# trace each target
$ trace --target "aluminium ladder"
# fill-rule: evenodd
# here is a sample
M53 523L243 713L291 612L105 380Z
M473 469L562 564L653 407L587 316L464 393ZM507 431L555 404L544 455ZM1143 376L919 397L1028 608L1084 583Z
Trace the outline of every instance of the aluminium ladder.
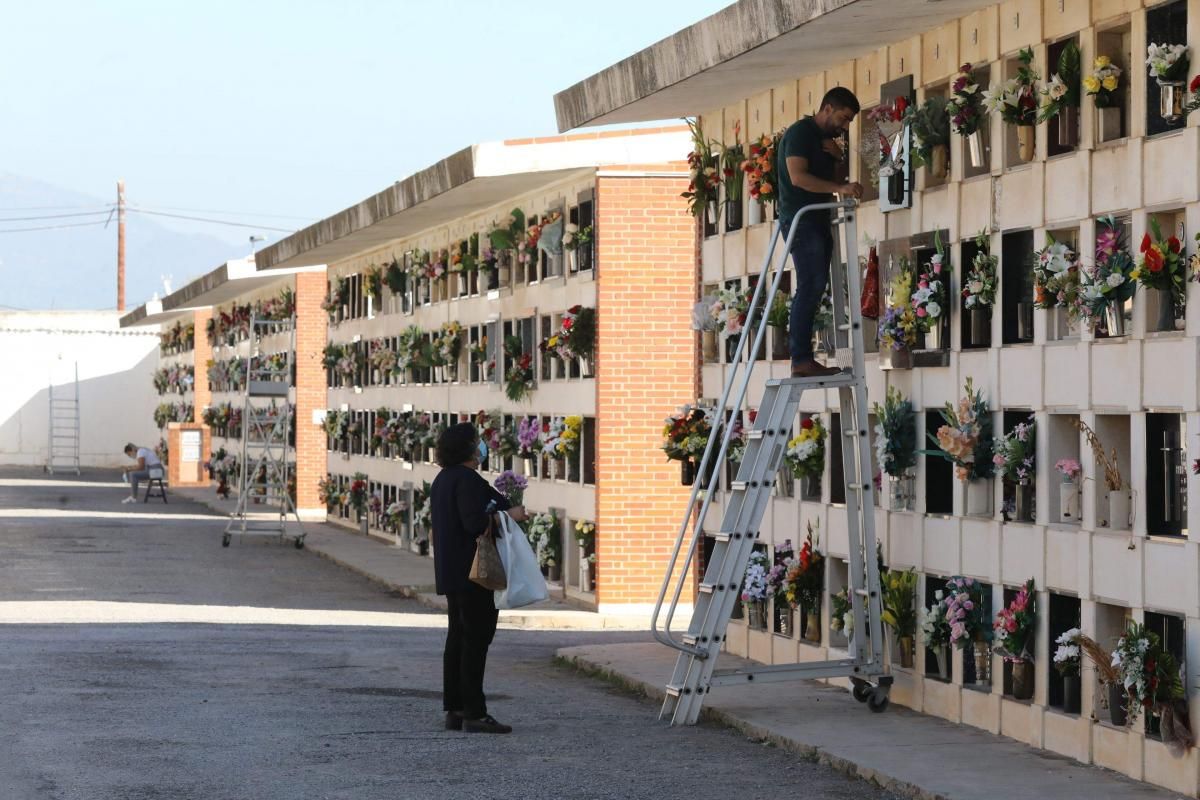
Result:
M296 506L289 491L289 453L295 451L289 440L294 412L291 398L295 345L295 317L290 321L262 320L252 316L246 361L238 503L225 528L222 545L228 547L234 534L278 536L282 542L287 534L288 516L293 517L298 530L293 535L296 548L302 548L305 536ZM281 363L260 352L263 337L285 333L290 337ZM252 502L267 506L266 513L252 512L249 507Z
M59 472L73 472L80 475L80 417L78 365L75 361L72 384L55 386L53 378L48 383L48 440L46 472L52 474Z
M858 266L854 200L807 206L798 212L786 237L777 221L722 394L711 420L712 427L652 618L652 632L658 641L680 651L659 718L669 718L672 724L695 724L705 696L714 686L789 680L848 677L855 697L875 711L885 710L892 681L883 653L880 584L874 525L874 488L870 446L862 326L859 302L861 278ZM834 389L839 393L848 526L849 588L855 632L847 658L716 671L715 665L783 458L804 391ZM677 638L670 630L703 530L720 472L708 466L723 463L746 397L755 361L752 355L763 347L769 304L779 290L800 216L819 209L830 209L836 234L832 268L833 332L841 364L848 349L851 370L830 377L767 379L757 415L745 435L744 454L724 503L724 515L697 597L688 631ZM659 616L673 583L674 589L664 623L659 627ZM844 238L846 261L839 264L837 239ZM693 532L683 549L690 524Z

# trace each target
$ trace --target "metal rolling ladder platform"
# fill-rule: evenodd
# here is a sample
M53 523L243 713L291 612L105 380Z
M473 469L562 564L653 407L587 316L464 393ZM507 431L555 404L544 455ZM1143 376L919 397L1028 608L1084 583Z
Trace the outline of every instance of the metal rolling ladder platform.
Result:
M234 534L278 536L282 542L287 535L288 517L292 517L297 527L293 536L296 549L303 548L305 533L289 488L290 467L288 455L295 450L290 441L294 411L291 398L295 347L295 323L288 326L286 321L264 320L252 317L250 323L250 343L246 358L246 379L243 400L242 434L238 504L225 528L222 545L228 547ZM264 337L286 333L290 336L282 363L258 352ZM265 506L265 513L252 511L251 505Z
M875 711L885 710L892 681L884 655L881 621L881 599L874 524L874 488L870 447L862 326L859 304L861 277L857 258L856 202L848 201L807 206L797 213L787 235L777 221L722 394L710 421L712 428L654 611L651 630L658 641L680 651L660 715L675 724L695 724L706 694L715 686L790 680L849 677L855 698ZM855 631L847 658L799 664L767 665L744 669L716 670L716 663L740 588L784 456L803 392L836 389L839 393L848 521L849 589ZM720 472L711 466L723 463L744 404L755 361L749 354L761 351L767 326L767 309L780 286L799 219L804 214L828 209L836 237L832 265L833 334L839 365L851 369L829 377L776 379L766 381L758 413L746 435L743 459L725 497L723 518L699 589L688 631L677 637L670 628L696 554ZM844 262L838 254L838 238L846 248ZM668 605L664 623L658 623L664 605Z
M78 367L77 361L73 366L72 384L55 386L53 379L48 384L48 440L46 472L52 474L59 472L73 472L80 475L80 417Z

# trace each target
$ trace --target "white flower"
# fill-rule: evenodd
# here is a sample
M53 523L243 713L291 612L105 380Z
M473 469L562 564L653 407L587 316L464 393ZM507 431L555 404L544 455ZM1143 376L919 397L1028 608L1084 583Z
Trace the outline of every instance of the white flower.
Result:
M929 302L926 306L926 310L930 317L936 318L940 316L941 310L940 306L935 302Z
M973 280L968 283L968 287L969 291L973 294L977 294L981 293L983 289L983 285L982 281L977 280Z
M1119 273L1111 273L1106 280L1108 286L1115 288L1121 285L1126 281L1123 275Z
M989 113L995 113L1001 110L1004 103L1004 91L1002 87L992 87L982 93L982 104Z
M935 600L939 602L944 599L944 594L943 590L935 590Z
M930 259L930 263L940 265L942 264L943 258L941 253L935 253Z
M1046 94L1053 100L1058 100L1067 94L1068 88L1061 78L1059 74L1054 74L1046 89Z

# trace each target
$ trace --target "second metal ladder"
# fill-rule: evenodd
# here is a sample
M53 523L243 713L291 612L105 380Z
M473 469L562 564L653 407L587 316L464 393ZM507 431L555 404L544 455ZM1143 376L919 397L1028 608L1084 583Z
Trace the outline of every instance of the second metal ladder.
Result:
M80 416L78 366L76 361L73 365L72 381L70 385L60 385L56 387L52 377L48 386L48 441L46 470L50 475L59 472L73 472L80 475Z
M657 640L679 651L660 717L677 724L694 724L698 718L705 696L714 686L801 679L849 677L856 697L878 712L886 708L892 679L883 655L880 585L874 525L874 484L869 429L862 326L859 304L860 286L854 201L807 206L797 213L786 236L778 222L746 315L747 319L714 414L709 439L671 557L653 616L652 629ZM782 465L803 392L837 389L839 397L848 527L849 589L855 632L846 658L799 664L766 665L748 669L716 670L716 663L778 472ZM829 377L767 380L753 427L746 431L744 454L725 501L723 518L697 594L688 631L677 638L670 627L689 577L719 476L715 465L723 464L744 405L755 361L752 355L762 349L767 325L767 309L779 288L800 218L807 213L829 210L837 239L844 239L845 260L832 259L833 327L839 362L849 353L850 371ZM664 605L669 605L663 625L658 622Z

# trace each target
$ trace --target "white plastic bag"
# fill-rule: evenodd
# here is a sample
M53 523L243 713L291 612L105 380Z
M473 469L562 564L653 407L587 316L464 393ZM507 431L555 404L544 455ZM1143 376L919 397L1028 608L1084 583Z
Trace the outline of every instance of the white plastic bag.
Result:
M494 601L497 609L510 609L522 607L548 598L548 591L534 552L523 530L506 513L500 512L498 516L501 528L497 546L506 573L508 585L506 589L496 591Z

